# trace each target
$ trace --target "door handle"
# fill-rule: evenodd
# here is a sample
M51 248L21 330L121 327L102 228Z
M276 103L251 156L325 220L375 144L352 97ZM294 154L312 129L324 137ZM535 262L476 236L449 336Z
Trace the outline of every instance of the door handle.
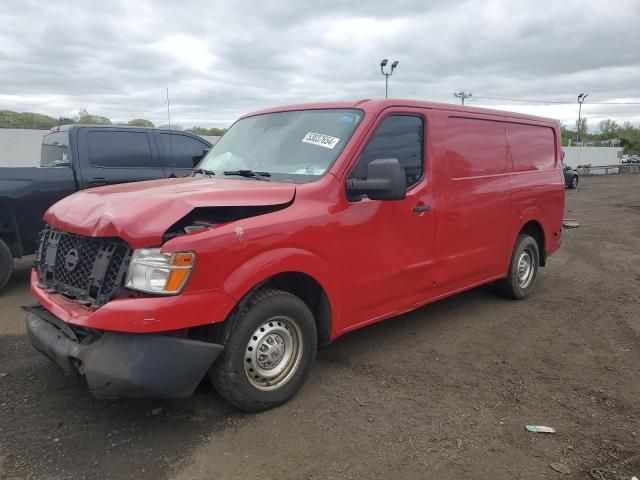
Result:
M97 186L100 186L107 185L107 182L105 178L94 178L86 180L86 183Z
M412 210L417 213L423 213L431 210L431 205L423 204L419 205L414 206Z

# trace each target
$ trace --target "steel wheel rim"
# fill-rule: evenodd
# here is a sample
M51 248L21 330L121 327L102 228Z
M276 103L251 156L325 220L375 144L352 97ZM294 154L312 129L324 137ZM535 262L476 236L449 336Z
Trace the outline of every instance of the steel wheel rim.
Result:
M577 187L578 183L577 177L574 177L572 183L572 184L574 188Z
M518 261L517 267L517 271L518 285L522 288L527 288L531 284L534 274L535 270L534 261L534 257L530 249L526 248L520 255Z
M250 337L246 348L244 360L245 366L245 373L250 383L257 389L267 391L276 389L288 382L297 370L301 360L303 347L302 336L300 328L292 318L285 316L275 316L258 326Z

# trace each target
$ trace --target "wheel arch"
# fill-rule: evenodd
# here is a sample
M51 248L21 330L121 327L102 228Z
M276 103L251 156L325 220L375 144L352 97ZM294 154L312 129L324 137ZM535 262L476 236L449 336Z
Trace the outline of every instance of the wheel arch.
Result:
M10 249L14 257L18 258L22 256L23 251L20 232L14 210L9 200L5 198L0 198L0 237L7 245Z
M309 307L315 318L318 334L318 339L321 344L329 343L333 337L332 328L336 324L337 298L337 293L331 282L328 267L325 261L308 251L297 249L280 249L259 255L243 265L233 273L225 283L224 290L238 301L236 308L240 307L248 301L255 292L263 288L274 288L289 292L297 296Z
M530 220L521 227L518 236L524 234L528 235L532 237L536 240L537 246L538 244L540 266L545 266L546 262L546 252L545 243L546 239L544 229L542 225L539 221L535 220Z

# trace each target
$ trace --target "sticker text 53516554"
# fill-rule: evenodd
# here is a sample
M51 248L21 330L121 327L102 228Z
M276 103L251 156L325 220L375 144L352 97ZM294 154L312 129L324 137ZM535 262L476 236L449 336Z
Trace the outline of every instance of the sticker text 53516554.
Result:
M308 132L302 140L302 142L311 144L331 149L333 149L341 139L331 136L313 132Z

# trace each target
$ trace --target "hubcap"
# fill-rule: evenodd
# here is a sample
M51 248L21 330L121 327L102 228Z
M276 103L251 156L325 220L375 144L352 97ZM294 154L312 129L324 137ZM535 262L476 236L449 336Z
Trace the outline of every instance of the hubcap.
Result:
M271 318L259 326L251 336L245 350L245 374L252 385L261 390L273 390L279 388L288 381L296 371L302 357L302 334L295 321L289 317L279 316Z
M521 254L518 260L518 285L522 288L527 288L530 284L533 278L535 270L535 267L533 259L533 255L529 249L525 249Z

